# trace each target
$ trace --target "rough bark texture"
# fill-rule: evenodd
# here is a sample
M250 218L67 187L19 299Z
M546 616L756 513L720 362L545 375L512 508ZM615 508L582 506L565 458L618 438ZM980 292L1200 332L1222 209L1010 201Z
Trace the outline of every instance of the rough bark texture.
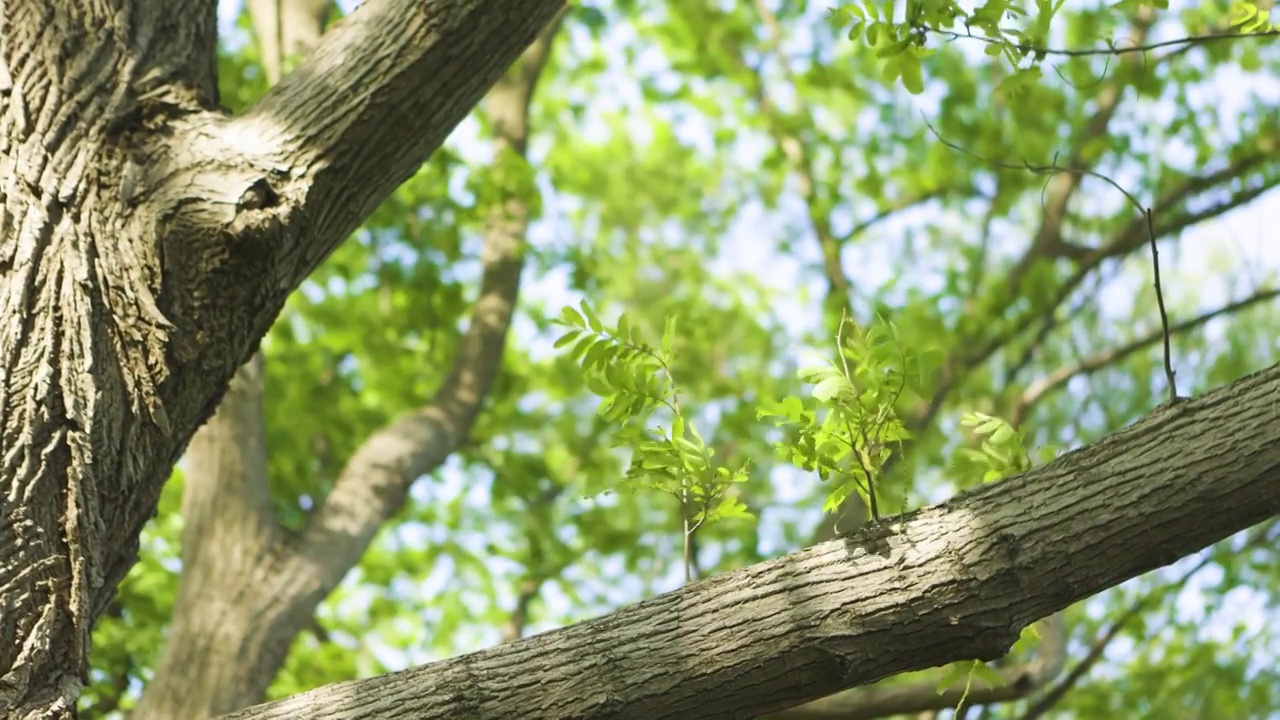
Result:
M993 659L1007 652L1023 627L1102 590L1186 555L1280 513L1280 365L1198 398L1163 408L1134 426L1023 475L980 488L886 525L700 582L569 628L404 672L335 685L233 714L228 719L365 718L679 719L756 717L895 674L971 658Z
M1035 657L1028 662L998 669L1002 683L989 685L981 680L974 682L957 682L940 689L936 682L920 681L911 684L861 687L769 715L769 720L866 720L955 708L962 703L967 708L989 705L1023 699L1041 690L1063 671L1067 655L1067 636L1063 618L1061 612L1039 623L1041 641Z
M195 434L186 451L182 511L185 522L182 539L182 571L175 608L166 635L160 662L131 716L132 720L166 720L184 715L206 717L259 703L288 651L292 634L280 638L267 631L275 614L263 614L271 606L262 596L261 563L273 564L285 537L273 513L269 486L264 409L264 360L260 351L238 370L212 419ZM286 57L297 61L319 42L330 8L329 0L251 0L249 6L266 76L272 86L279 81Z
M85 676L89 631L136 557L138 533L153 513L161 485L197 427L210 416L234 371L247 360L290 292L388 194L429 155L559 9L562 0L370 0L337 27L308 60L242 118L229 119L215 106L215 1L203 0L157 4L140 0L103 0L93 3L6 0L0 29L0 391L0 717L70 717Z
M196 436L187 452L184 497L183 575L162 661L132 716L133 720L165 720L183 715L206 717L259 703L284 662L294 638L311 624L315 609L363 555L378 529L402 507L411 483L440 465L465 439L500 368L503 346L516 303L523 260L523 239L529 216L526 196L515 193L494 209L484 233L481 290L453 369L430 404L373 435L352 458L302 534L288 538L277 525L269 504L263 436L260 356L241 369L213 419ZM482 107L494 125L495 155L524 154L528 136L527 109L560 22L553 21L512 70L492 88ZM313 15L314 39L294 27L291 35L305 46L313 45L322 27Z

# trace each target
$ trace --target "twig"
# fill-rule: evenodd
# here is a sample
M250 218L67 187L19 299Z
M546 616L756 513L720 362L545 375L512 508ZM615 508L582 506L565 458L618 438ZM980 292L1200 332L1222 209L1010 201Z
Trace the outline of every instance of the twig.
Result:
M1105 56L1117 56L1134 53L1146 52L1167 47L1180 47L1198 45L1223 40L1274 37L1280 36L1280 30L1270 30L1259 32L1228 32L1186 37L1153 43L1123 47L1111 45L1105 48L1075 49L1076 50L1040 47L1027 43L1012 43L1005 39L926 27L920 27L925 33L944 36L952 40L963 39L974 40L987 44L1008 45L1021 52L1048 56L1048 55L1072 57Z
M1062 366L1031 384L1023 393L1011 415L1013 424L1019 425L1026 416L1029 408L1053 390L1076 376L1093 372L1120 361L1140 350L1160 340L1166 332L1176 334L1191 330L1221 316L1235 312L1264 301L1280 297L1280 288L1259 291L1247 297L1207 312L1190 319L1131 341L1125 345L1094 354L1071 365Z
M1154 285L1163 333L1163 347L1164 365L1169 395L1169 403L1176 403L1179 399L1176 387L1175 372L1172 367L1171 354L1171 336L1161 283L1156 237L1150 208L1144 208L1152 257L1154 276Z

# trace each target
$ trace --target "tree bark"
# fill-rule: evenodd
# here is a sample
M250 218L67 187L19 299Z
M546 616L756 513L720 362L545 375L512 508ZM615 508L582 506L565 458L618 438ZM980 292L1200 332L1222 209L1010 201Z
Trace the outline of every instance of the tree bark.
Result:
M337 26L310 58L243 117L230 119L217 107L215 1L189 0L161 5L135 0L77 3L8 0L0 31L0 374L0 717L69 719L84 681L90 629L135 560L140 528L153 515L160 489L196 428L210 417L236 368L247 361L291 290L434 150L558 10L562 0L371 0Z
M264 358L259 351L237 372L217 411L195 435L186 451L183 493L182 575L159 663L130 720L166 720L184 715L207 717L261 702L268 686L285 659L294 633L280 638L270 633L273 606L264 594L264 570L277 563L285 537L271 506L264 410ZM318 43L330 10L330 0L250 0L250 12L264 70L271 86L279 81L286 58L297 60ZM285 612L286 628L306 620Z
M226 720L392 717L635 720L748 718L787 708L895 674L967 659L991 660L1005 654L1026 625L1096 593L1196 551L1280 513L1280 371L1280 364L1204 396L1165 407L1133 426L1022 475L982 487L900 519L778 559L730 572L561 630L403 672L335 685L226 716Z
M162 659L131 720L165 720L182 715L208 717L258 703L284 663L294 638L311 623L316 607L362 557L380 526L401 509L411 484L443 463L465 439L502 365L503 348L519 290L529 197L509 187L492 210L484 233L481 290L453 369L430 404L372 435L351 459L303 532L290 538L281 531L269 503L263 441L261 355L240 370L214 418L196 436L188 451L184 493L183 576ZM482 105L494 126L496 163L508 152L524 156L528 138L528 108L560 22L554 20L489 94ZM293 37L310 46L316 42L293 28Z

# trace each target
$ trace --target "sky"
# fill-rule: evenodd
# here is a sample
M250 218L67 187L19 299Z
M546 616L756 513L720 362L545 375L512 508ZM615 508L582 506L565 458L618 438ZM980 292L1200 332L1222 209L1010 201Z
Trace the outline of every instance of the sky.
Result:
M1227 301L1229 279L1205 274L1205 268L1247 266L1260 275L1280 273L1280 243L1273 229L1280 214L1280 193L1273 191L1258 202L1188 232L1176 251L1161 252L1166 283L1179 278L1197 278L1197 299L1205 309ZM762 206L747 206L726 240L725 250L712 266L716 273L769 271L759 279L781 292L776 311L792 327L812 328L818 316L812 300L806 301L787 291L804 285L817 255L782 255L774 251L777 229ZM1280 80L1265 82L1247 79L1237 71L1227 70L1215 85L1223 118L1246 101L1246 92L1260 93L1280 108ZM894 257L851 248L844 264L857 267L859 282L874 286L887 282L898 269ZM569 290L566 273L550 273L521 288L524 297L554 306L575 303L581 298ZM488 489L472 485L452 462L429 489L435 503L464 493L483 506ZM1262 597L1247 592L1233 593L1219 615L1244 622L1256 631L1267 619ZM1097 301L1105 312L1116 317L1130 317L1134 289L1146 279L1135 276L1108 285ZM531 243L545 242L566 229L557 219L560 200L551 188L544 188L545 217L529 230ZM617 62L605 72L608 79L602 86L613 88L615 96L600 99L602 105L639 104L639 90L626 78ZM448 143L467 158L484 159L488 152L473 121L466 120ZM429 650L399 650L377 643L376 654L388 667L399 668L437 659ZM1180 596L1179 611L1193 617L1205 611L1203 590L1216 580L1209 571ZM512 342L538 355L550 354L550 338L537 336L528 322L516 323ZM396 586L393 592L431 595L451 582L447 568L423 586ZM225 39L241 34L232 27L240 0L221 0L219 18ZM407 527L396 532L398 543L425 544L437 540L430 529ZM621 584L613 590L618 603L634 599L641 592L639 582ZM571 601L550 585L542 600L553 608L566 608ZM359 616L366 588L349 595L350 606L336 610L341 614ZM936 108L937 92L928 92L914 99L917 108L927 115ZM606 132L604 124L589 117L582 131L588 139ZM1214 636L1229 637L1230 622L1207 623L1204 631ZM610 28L617 42L628 42L635 32L625 25ZM788 42L801 47L810 41L803 26L795 28ZM765 545L781 548L779 531L766 528L762 533ZM494 643L497 631L470 639L475 649ZM681 129L694 142L711 131L693 126ZM909 213L894 221L904 228L923 219ZM812 3L814 25L820 22L826 4ZM682 581L674 567L666 587L675 589ZM413 492L425 502L426 483L419 482ZM1137 650L1117 645L1117 657ZM764 154L762 147L742 149L746 154ZM353 589L357 581L354 572L345 585ZM1211 325L1204 331L1211 335L1222 330ZM348 12L354 4L348 0L341 3ZM974 47L975 58L982 58L980 48ZM638 64L654 61L642 55Z

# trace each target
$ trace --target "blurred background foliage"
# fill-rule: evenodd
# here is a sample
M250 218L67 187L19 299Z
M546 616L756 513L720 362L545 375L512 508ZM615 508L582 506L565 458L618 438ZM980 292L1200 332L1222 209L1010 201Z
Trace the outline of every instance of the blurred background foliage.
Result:
M956 493L955 451L973 440L957 423L965 411L989 412L1025 426L1034 443L1076 447L1136 420L1165 399L1144 221L1114 188L1097 179L996 165L1071 166L1108 176L1153 208L1181 391L1196 394L1272 364L1280 350L1280 245L1274 230L1280 178L1280 46L1267 40L1222 42L1113 57L1049 57L1038 84L1014 98L999 90L1011 68L986 58L976 42L935 43L920 96L881 81L874 53L824 21L825 5L795 1L599 0L571 10L532 106L530 157L538 196L520 305L500 378L469 441L440 470L417 481L408 505L320 610L269 691L272 698L429 661L589 618L681 584L680 526L670 498L621 485L626 450L615 448L572 361L549 347L560 308L585 296L610 317L625 310L642 333L657 338L668 315L680 316L678 378L716 454L731 466L750 458L752 475L742 494L759 519L710 525L697 534L699 572L717 573L797 549L811 542L826 489L816 479L773 460L774 429L754 416L758 402L802 391L795 370L805 347L826 346L839 313L892 318L907 342L936 359L930 396L903 398L900 411L916 435L884 496L892 511ZM492 181L489 127L476 114L297 291L265 343L271 488L283 524L297 528L369 433L428 400L449 369L479 283L479 236ZM1046 718L1240 718L1280 717L1280 634L1276 633L1280 575L1274 542L1237 538L1084 602L1065 613L1068 671L1096 651L1081 678L1046 710ZM132 705L156 662L177 587L181 465L109 618L96 631L85 717L116 717ZM1085 0L1067 3L1055 22L1054 47L1084 47L1136 35L1148 42L1213 31L1223 21L1219 3L1176 0L1155 14ZM223 4L222 98L232 113L247 107L267 88L242 8ZM1025 718L1036 696L986 708L987 718Z

